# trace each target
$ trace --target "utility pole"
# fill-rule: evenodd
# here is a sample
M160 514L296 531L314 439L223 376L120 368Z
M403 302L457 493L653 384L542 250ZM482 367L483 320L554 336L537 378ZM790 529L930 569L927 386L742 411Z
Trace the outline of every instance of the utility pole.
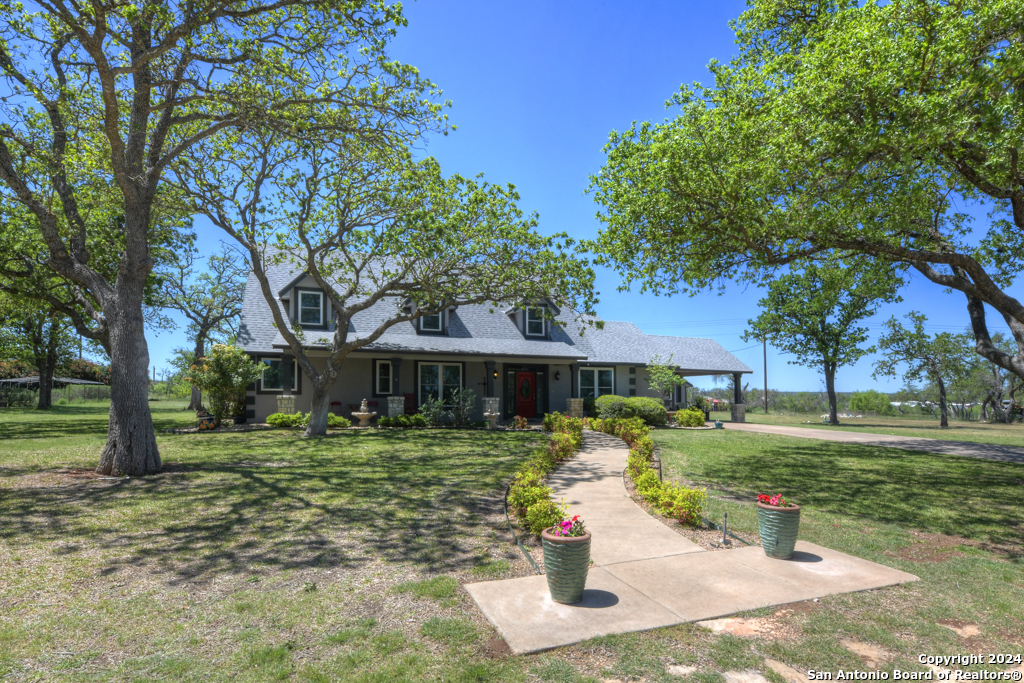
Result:
M765 414L768 415L768 391L767 368L766 338L766 337L763 338L763 351L764 373L764 388Z

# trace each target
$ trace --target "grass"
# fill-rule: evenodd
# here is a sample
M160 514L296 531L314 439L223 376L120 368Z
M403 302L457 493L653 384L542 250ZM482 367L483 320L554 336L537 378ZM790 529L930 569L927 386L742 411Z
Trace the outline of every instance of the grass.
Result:
M803 507L800 538L915 574L921 582L877 591L826 597L805 612L786 616L780 621L799 630L797 638L718 639L711 650L699 654L717 662L717 668L758 668L758 660L771 656L802 671L865 667L839 642L843 637L874 644L888 651L892 658L882 669L918 670L917 655L923 652L1021 652L1024 620L1020 607L1024 602L1024 472L1022 465L851 444L812 441L775 435L723 431L697 432L655 431L665 478L706 486L712 496L707 515L719 523L727 511L731 529L757 533L756 511L749 502L757 493L782 492ZM966 640L938 623L943 620L958 620L979 626L980 635ZM768 607L748 616L770 617L776 611Z
M0 677L6 680L87 681L597 681L603 679L670 681L667 664L696 665L689 683L720 683L724 670L751 667L782 683L763 663L768 656L800 669L865 669L864 663L838 643L842 637L874 643L893 654L886 668L919 669L918 652L1022 651L1024 574L1020 560L1024 466L752 433L655 431L667 476L712 488L711 517L728 512L732 528L757 531L749 496L760 490L783 490L805 506L802 538L918 574L924 580L911 585L823 599L777 617L771 608L746 615L776 622L789 636L745 639L714 635L691 624L639 633L608 636L533 656L491 658L489 642L496 636L460 585L464 582L524 576L531 572L502 525L501 494L511 474L540 438L533 432L342 431L312 440L290 431L157 435L166 472L142 479L100 480L90 474L105 438L106 407L73 403L42 414L31 409L0 411ZM151 402L158 430L192 423L179 402ZM978 624L983 635L967 640L936 624L947 618Z
M745 420L750 423L804 427L814 429L884 434L1024 447L1024 424L984 423L977 421L956 420L950 415L948 428L940 428L938 417L918 416L885 416L867 415L862 418L840 418L840 425L834 426L822 423L819 414L809 414L746 412ZM727 422L732 421L729 412L711 412L711 418Z
M491 671L479 643L490 629L459 584L463 581L498 578L528 571L524 560L502 532L501 494L511 474L541 438L537 433L432 431L341 431L315 440L284 430L235 433L157 434L165 472L154 477L98 480L92 472L105 439L106 406L77 404L42 413L31 409L4 410L0 424L0 658L0 675L51 680L425 680L459 677L478 664ZM180 402L151 402L157 430L193 423Z

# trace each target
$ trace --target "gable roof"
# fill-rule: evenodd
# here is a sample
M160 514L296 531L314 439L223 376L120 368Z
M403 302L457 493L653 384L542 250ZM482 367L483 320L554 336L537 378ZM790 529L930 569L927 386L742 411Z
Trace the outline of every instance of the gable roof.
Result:
M559 323L548 339L525 338L507 311L511 306L493 307L487 304L460 305L449 313L448 335L419 335L413 322L400 323L390 328L376 341L360 349L356 353L411 353L544 358L555 358L587 364L626 364L644 366L655 354L667 360L670 356L684 374L724 374L738 372L748 373L753 371L713 340L644 334L634 323L606 321L603 329L586 326L572 319L571 313L561 311L555 316ZM275 354L288 347L276 327L256 277L250 272L245 291L238 342L247 352ZM351 333L358 335L373 330L404 305L404 298L395 297L356 314L351 322ZM281 296L301 281L305 274L286 263L266 268L270 290ZM305 329L307 346L327 348L332 331Z

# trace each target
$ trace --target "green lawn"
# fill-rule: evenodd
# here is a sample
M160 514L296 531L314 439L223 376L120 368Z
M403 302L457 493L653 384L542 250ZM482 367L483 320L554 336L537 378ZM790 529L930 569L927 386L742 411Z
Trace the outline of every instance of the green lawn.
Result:
M537 433L469 431L340 431L315 440L288 431L157 435L167 471L154 477L123 480L97 479L92 472L105 437L106 407L77 404L42 413L30 409L0 411L0 680L37 681L594 681L608 679L672 682L664 667L675 662L699 667L688 681L718 683L724 670L752 668L785 683L763 665L768 655L798 668L865 668L861 661L836 643L843 636L874 643L895 654L888 667L921 668L910 661L918 652L1021 651L1010 636L1023 632L1024 576L1020 559L1022 466L737 432L656 431L667 476L706 484L716 492L708 513L717 519L728 509L731 526L756 531L751 504L731 501L762 489L784 490L806 506L803 538L915 573L925 580L908 586L828 598L774 618L771 609L753 613L783 626L787 638L715 636L693 625L601 638L534 656L496 657L495 634L460 586L463 582L528 575L530 570L504 528L500 495L515 468L543 437ZM151 402L158 430L193 423L178 402ZM949 617L980 624L983 636L966 642L935 623Z
M483 645L493 634L458 583L526 573L526 564L501 528L501 493L516 466L542 437L538 434L441 431L343 431L315 440L290 431L158 435L165 471L159 476L124 480L96 479L91 472L104 439L105 406L77 405L43 413L28 409L4 412L0 432L0 638L0 673L35 680L331 680L389 675L398 680L457 676L474 671L503 676L509 665L484 658ZM194 420L176 403L151 402L158 429ZM446 579L426 592L414 590L419 581Z
M915 574L923 580L905 586L823 599L812 613L792 617L804 636L790 641L754 640L751 647L801 670L839 668L850 655L838 644L841 638L853 638L886 648L895 657L885 668L918 669L918 653L1021 651L1024 625L1024 515L1024 465L745 432L659 430L654 433L666 478L706 486L713 497L707 514L718 523L728 511L730 528L757 533L756 509L750 503L758 493L781 492L803 507L800 538ZM954 619L977 625L982 635L966 641L936 622Z
M948 428L940 428L938 419L925 416L915 416L911 417L897 416L890 417L870 415L860 418L840 418L840 426L824 425L819 414L791 414L747 412L745 420L752 423L793 426L817 429L885 434L1024 447L1024 424L982 423L978 421L967 421L957 420L950 416ZM729 412L712 412L710 418L728 422L732 420Z

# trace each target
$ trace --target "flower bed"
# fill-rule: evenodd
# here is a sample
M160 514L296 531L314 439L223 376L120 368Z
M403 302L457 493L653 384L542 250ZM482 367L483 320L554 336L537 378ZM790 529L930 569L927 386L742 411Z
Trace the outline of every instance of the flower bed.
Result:
M538 535L545 529L560 523L565 515L564 506L554 502L551 489L543 484L548 474L562 462L571 458L582 445L583 419L573 418L557 412L545 415L543 424L546 430L553 432L551 441L544 447L538 448L527 462L522 465L514 476L508 495L508 504L527 529Z
M622 419L597 419L588 421L588 425L594 430L622 438L629 448L629 453L626 470L639 494L663 515L677 519L682 525L699 526L707 497L706 489L698 489L661 481L658 476L650 467L654 452L654 445L649 433L649 427L639 418Z

